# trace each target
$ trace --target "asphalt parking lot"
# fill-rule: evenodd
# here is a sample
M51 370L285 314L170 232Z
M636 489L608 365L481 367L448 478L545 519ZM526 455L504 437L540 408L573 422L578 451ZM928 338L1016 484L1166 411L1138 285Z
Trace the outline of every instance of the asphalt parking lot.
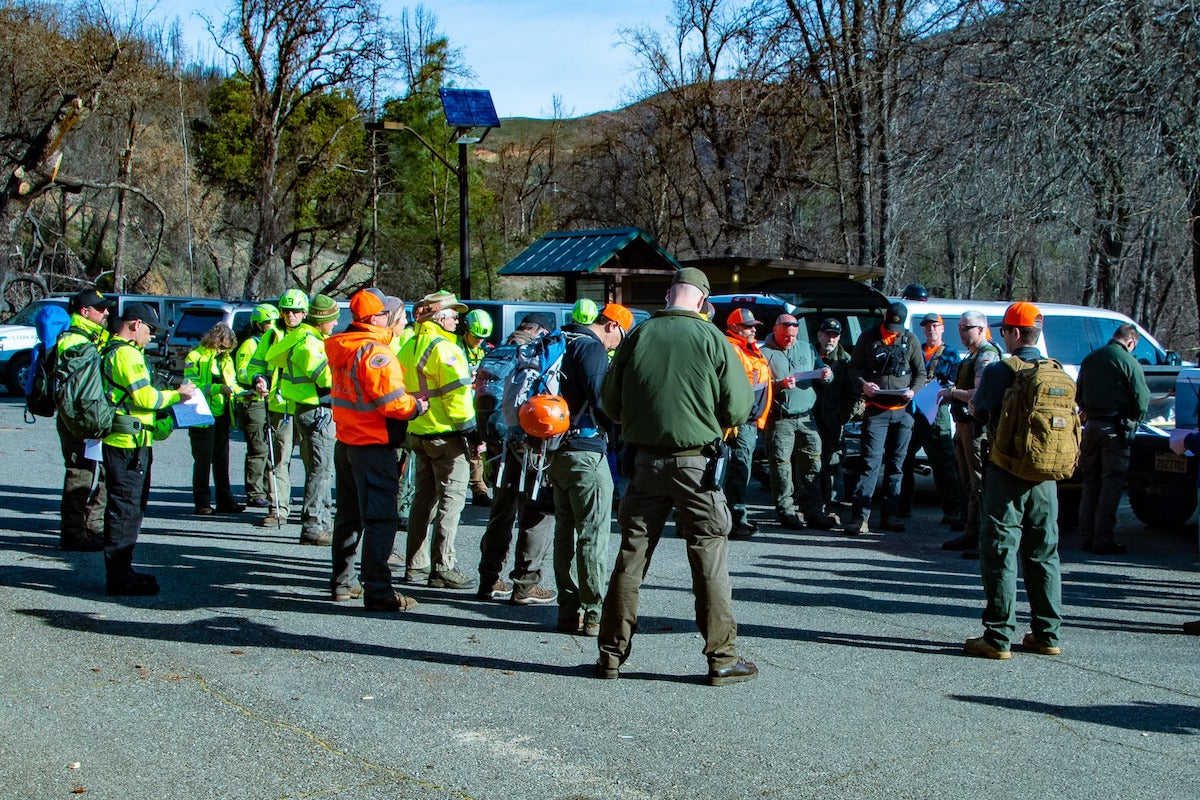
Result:
M389 617L327 600L328 550L298 546L298 524L276 531L252 526L253 517L193 517L187 436L179 432L156 448L151 505L135 562L158 576L164 591L155 598L105 597L101 555L57 550L57 515L62 466L52 421L23 425L18 401L0 397L0 631L0 795L13 798L57 798L80 792L96 798L548 798L940 798L961 796L1194 798L1200 727L1200 639L1180 634L1180 622L1200 618L1196 533L1150 531L1123 507L1119 534L1131 549L1122 557L1089 557L1069 532L1063 536L1065 622L1061 657L1017 653L1006 663L961 656L962 639L978 634L982 597L976 563L939 549L948 532L931 502L918 508L907 533L858 537L766 527L752 541L731 543L730 557L740 648L762 671L757 681L720 688L706 687L683 548L669 527L647 577L633 656L616 682L591 678L595 640L554 632L555 609L476 602L471 594L415 588L418 609ZM474 574L486 509L467 507L457 545L462 570ZM769 519L766 493L758 494L758 519Z

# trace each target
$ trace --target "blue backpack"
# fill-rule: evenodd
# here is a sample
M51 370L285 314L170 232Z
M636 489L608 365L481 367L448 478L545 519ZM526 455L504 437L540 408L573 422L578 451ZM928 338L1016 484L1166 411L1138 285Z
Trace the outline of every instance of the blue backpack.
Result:
M475 402L477 419L488 442L499 443L505 440L509 434L509 427L503 409L504 386L516 366L519 346L515 344L504 344L489 351L480 362L474 378Z
M33 355L24 386L26 401L26 422L35 422L37 416L53 417L56 409L55 351L58 337L70 327L70 315L58 304L50 304L39 310L33 323L40 341L33 349Z
M511 434L521 433L519 410L526 401L538 395L558 395L561 376L562 362L570 336L561 330L555 330L517 348L514 365L504 384L501 406L505 422Z

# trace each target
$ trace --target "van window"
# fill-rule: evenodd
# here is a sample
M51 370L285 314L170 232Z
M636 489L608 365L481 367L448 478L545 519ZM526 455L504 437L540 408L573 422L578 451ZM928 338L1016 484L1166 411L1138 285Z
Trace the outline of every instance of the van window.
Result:
M220 307L211 309L189 309L180 317L172 334L172 339L177 340L181 339L198 340L215 325L223 320L224 312Z
M1048 356L1064 364L1078 365L1095 347L1096 336L1092 319L1080 316L1051 316L1046 319L1043 334L1045 341L1045 349Z

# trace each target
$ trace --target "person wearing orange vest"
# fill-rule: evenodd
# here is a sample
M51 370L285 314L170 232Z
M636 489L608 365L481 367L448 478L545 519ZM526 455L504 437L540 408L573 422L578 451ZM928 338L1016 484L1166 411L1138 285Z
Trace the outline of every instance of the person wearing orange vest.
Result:
M324 343L331 374L331 402L336 431L334 466L338 501L333 533L331 599L339 602L362 596L367 611L406 611L416 606L416 601L394 591L388 561L392 553L397 526L396 503L400 484L395 449L405 437L407 422L428 410L428 401L405 393L402 369L390 345L395 332L387 326L388 317L400 303L376 289L363 289L349 300L354 320L345 332L328 337ZM354 582L354 565L360 541L362 545L361 585Z
M733 525L729 539L749 539L759 528L749 519L745 501L751 475L751 465L759 431L765 428L772 399L772 382L769 366L756 341L758 328L764 324L757 320L749 309L738 308L732 311L727 320L726 338L732 346L746 374L753 392L754 401L747 421L737 427L736 438L731 442L732 448L724 485L724 490L733 516Z

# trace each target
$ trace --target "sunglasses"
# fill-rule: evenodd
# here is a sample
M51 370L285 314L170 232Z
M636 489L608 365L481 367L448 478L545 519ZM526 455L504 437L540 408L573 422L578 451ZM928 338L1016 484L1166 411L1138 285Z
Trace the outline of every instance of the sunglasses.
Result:
M975 326L959 326L958 329L960 332L964 332L969 331L975 329L980 329L984 326L973 325Z
M784 327L799 328L799 323L797 322L782 322L778 324Z

